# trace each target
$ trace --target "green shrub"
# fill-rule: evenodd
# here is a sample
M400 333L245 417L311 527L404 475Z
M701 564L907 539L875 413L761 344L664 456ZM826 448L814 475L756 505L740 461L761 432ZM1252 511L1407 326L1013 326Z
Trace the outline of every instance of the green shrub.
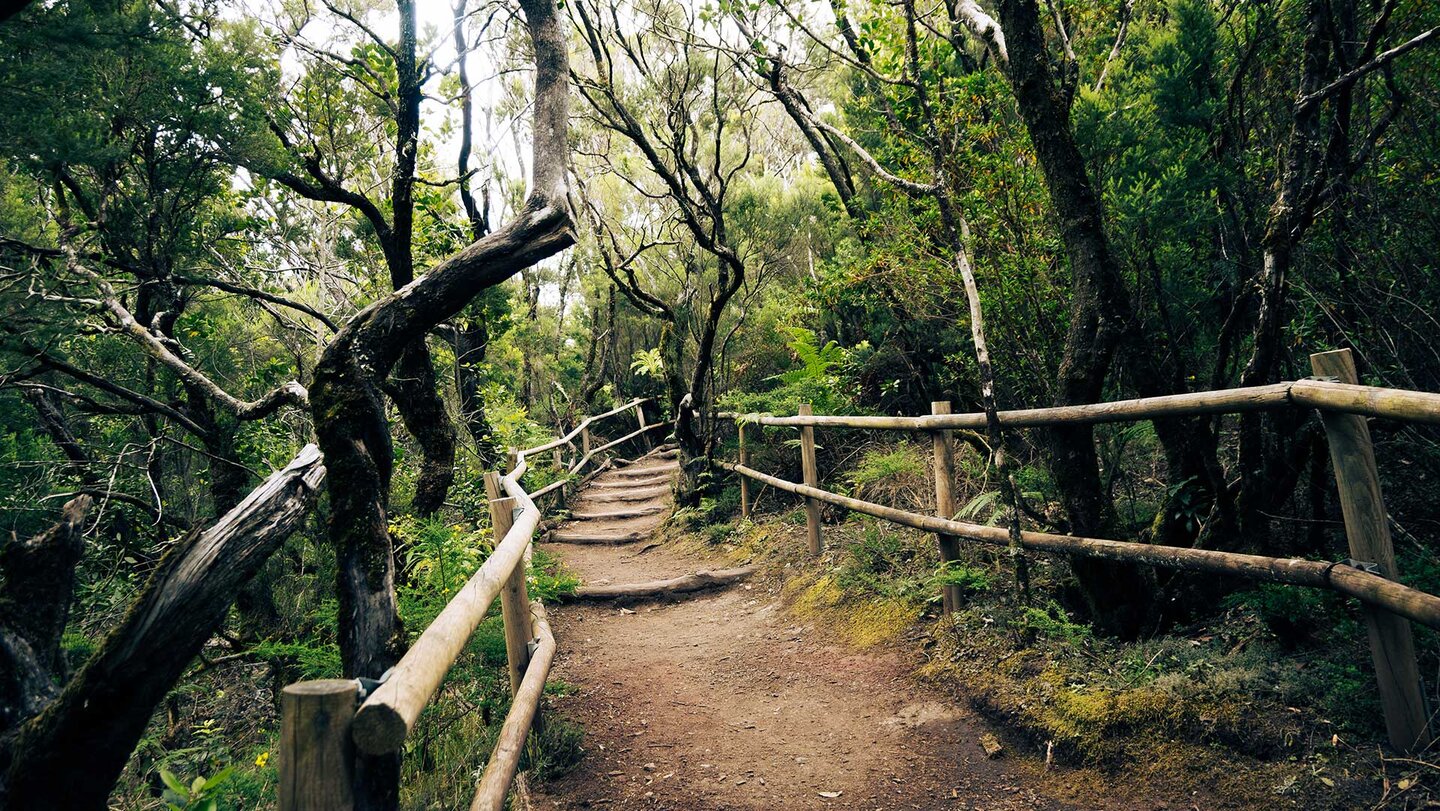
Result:
M974 594L986 591L992 586L991 575L984 570L958 561L945 561L938 567L929 582L937 597L941 588L949 586L959 587L964 594Z

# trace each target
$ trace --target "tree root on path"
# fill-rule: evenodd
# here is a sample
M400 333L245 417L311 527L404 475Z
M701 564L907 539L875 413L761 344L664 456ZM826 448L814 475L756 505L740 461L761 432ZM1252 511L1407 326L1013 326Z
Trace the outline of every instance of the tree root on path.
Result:
M710 571L704 570L670 579L631 584L580 586L574 594L565 599L580 601L634 601L672 597L732 584L746 579L759 569L755 565L731 569Z

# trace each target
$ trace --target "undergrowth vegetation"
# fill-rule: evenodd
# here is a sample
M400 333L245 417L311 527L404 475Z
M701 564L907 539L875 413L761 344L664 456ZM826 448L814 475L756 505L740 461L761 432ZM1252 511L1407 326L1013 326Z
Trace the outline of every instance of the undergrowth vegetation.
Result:
M1328 591L1231 581L1210 610L1178 613L1136 641L1099 636L1074 610L1065 560L1028 554L1029 590L1018 587L1014 560L1005 549L963 544L961 559L942 564L934 536L857 514L825 509L825 554L817 561L805 555L805 514L790 495L751 485L757 510L749 521L717 510L695 537L784 572L783 591L793 611L857 646L891 645L915 655L918 675L1001 726L1017 749L1065 765L1071 778L1102 780L1119 772L1255 807L1342 808L1370 805L1404 783L1402 807L1421 807L1433 766L1423 759L1397 760L1376 753L1384 735L1365 630L1357 604ZM827 451L832 458L853 460L831 475L831 486L871 501L923 512L934 510L928 447L904 438L889 442L855 438L848 447L832 435ZM995 497L981 459L965 448L956 455L962 519L994 523L1009 522L1009 512ZM1133 527L1142 534L1163 497L1162 487L1136 482ZM1402 551L1402 565L1417 586L1436 590L1434 557ZM1032 521L1046 510L1046 481L1038 470L1020 474ZM1440 639L1428 629L1416 628L1423 669L1440 667ZM948 618L939 609L943 585L959 586L962 605ZM1161 572L1156 587L1182 594L1190 585L1174 574ZM1118 442L1144 444L1143 431ZM729 502L733 484L714 499Z
M341 659L336 640L333 555L307 532L291 538L282 554L292 557L289 573L274 580L274 623L261 631L232 618L231 632L210 647L168 700L165 714L155 719L114 798L115 807L141 811L183 809L254 809L273 807L277 779L278 691L293 681L341 677ZM402 809L466 808L511 702L504 633L497 603L476 631L407 742L404 760ZM495 548L488 522L470 520L489 513L467 510L465 519L397 517L390 527L397 544L400 609L405 628L413 638L431 622ZM557 716L546 721L527 746L521 767L543 778L563 773L579 759L581 730ZM526 578L530 597L548 602L573 592L579 581L543 549L536 549ZM77 660L93 648L93 638L82 630L66 637L70 657ZM564 684L547 685L547 696L564 695Z

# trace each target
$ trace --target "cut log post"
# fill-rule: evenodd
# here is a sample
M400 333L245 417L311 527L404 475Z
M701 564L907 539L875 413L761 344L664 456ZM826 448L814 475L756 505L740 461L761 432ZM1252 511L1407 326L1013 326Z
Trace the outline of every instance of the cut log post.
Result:
M561 448L558 446L552 449L552 459L554 467L559 470L565 470Z
M749 481L747 477L739 476L741 517L748 520L751 511ZM749 462L745 439L746 424L740 421L737 425L738 437L738 452L737 457L739 464L748 466Z
M1355 560L1375 564L1381 576L1396 581L1398 573L1368 425L1363 416L1321 410L1337 484L1350 553ZM1424 750L1431 741L1410 623L1406 619L1373 606L1363 606L1386 726L1391 745L1401 752ZM1349 349L1311 355L1312 370L1316 376L1337 378L1340 384L1358 384L1358 374Z
M648 425L644 411L643 401L637 401L634 406L634 410L638 426L640 432L639 437L640 442L647 452L654 446L650 439L647 431Z
M518 462L519 452L517 447L511 447L507 449L506 463L506 467L505 471L507 474L514 471L518 466Z
M348 811L353 808L352 777L355 755L350 728L357 704L359 684L354 680L331 679L300 682L286 686L282 692L278 811Z
M525 580L525 557L522 556L500 592L501 605L512 694L519 690L529 660L530 622L529 602ZM498 498L501 492L499 477L495 472L485 474L486 491L492 496L489 502L494 537L497 545L513 527L513 511L519 502L513 498Z
M582 457L587 456L591 453L592 441L591 434L587 423L581 430L582 450Z
M818 469L813 426L802 426L800 430L803 474L803 480L806 485L818 488ZM809 551L813 555L818 556L823 550L820 520L820 503L815 499L806 496L805 502ZM809 403L799 405L798 415L803 416L812 416L813 410Z
M936 513L940 518L949 519L954 518L955 508L952 487L954 477L953 454L953 436L951 430L937 430L932 432L933 442L933 465L935 481ZM937 534L940 559L943 565L959 558L959 541L954 535ZM945 585L942 594L942 611L947 615L959 608L962 595L960 587L956 585ZM935 401L931 403L933 415L951 414L952 408L950 401Z

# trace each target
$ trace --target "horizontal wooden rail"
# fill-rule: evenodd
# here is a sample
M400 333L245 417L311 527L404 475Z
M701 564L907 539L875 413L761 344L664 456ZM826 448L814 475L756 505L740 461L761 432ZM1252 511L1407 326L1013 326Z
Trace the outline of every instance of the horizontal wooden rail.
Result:
M538 640L538 644L531 658L479 784L471 805L471 811L502 811L507 794L516 774L524 744L535 718L539 703L556 651L556 645L543 604L534 600L531 604L531 623Z
M397 751L413 728L421 712L435 694L454 661L458 658L516 566L521 563L539 522L539 513L531 504L517 517L513 526L482 565L413 644L384 682L364 701L355 716L351 731L357 747L371 755Z
M373 755L397 752L401 747L484 617L505 588L506 642L514 692L512 704L471 808L500 810L519 766L520 753L536 716L556 647L542 604L532 601L526 613L523 584L517 587L515 577L529 566L532 541L542 516L533 499L564 486L564 479L529 495L521 484L531 455L551 450L571 446L576 435L586 437L587 452L566 469L567 476L581 470L602 452L665 424L644 425L642 400L636 400L585 420L564 436L537 447L512 452L513 468L504 477L487 481L496 532L502 535L490 555L420 636L382 682L352 714L331 718L321 711L287 714L282 763L303 765L289 769L293 791L280 790L280 811L348 811L352 803L335 786L350 783L352 748ZM589 427L599 421L634 409L642 427L600 447L589 448ZM287 694L308 695L307 690L336 692L329 682L303 682L287 687ZM345 680L336 683L348 689L352 709L357 683ZM539 643L533 652L524 649L535 638ZM502 487L508 498L499 498Z
M1021 546L1036 551L1138 563L1183 570L1231 574L1252 579L1330 589L1343 593L1440 630L1440 598L1350 566L1316 561L1273 557L1022 531ZM739 464L719 462L723 468L779 489L921 530L955 536L997 546L1008 546L1008 529L934 517L869 502L781 479Z
M1255 387L1208 391L1082 405L1000 411L998 416L1002 426L1015 428L1104 423L1201 415L1261 411L1299 406L1440 425L1440 394L1338 383L1322 380L1302 380ZM918 416L814 415L779 416L719 411L717 417L767 426L816 427L921 431L944 429L985 429L987 419L983 412Z
M1295 404L1322 410L1440 425L1440 394L1407 390L1401 390L1318 380L1302 380L1291 383L1291 397Z

